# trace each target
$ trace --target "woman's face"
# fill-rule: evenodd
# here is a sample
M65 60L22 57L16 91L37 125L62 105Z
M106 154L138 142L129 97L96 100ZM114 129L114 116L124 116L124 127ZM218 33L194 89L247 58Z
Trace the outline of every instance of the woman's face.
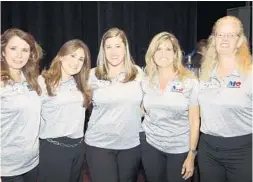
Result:
M167 41L162 42L158 47L155 53L154 54L154 61L158 67L169 67L173 65L174 55L173 45L172 45L171 41L167 40Z
M62 70L62 74L64 74L68 76L72 76L80 72L81 69L84 63L85 55L84 50L81 48L80 48L70 54L64 56L60 58Z
M215 40L215 44L217 53L220 55L231 55L235 53L237 48L237 45L239 37L238 34L239 30L238 26L235 21L231 20L223 20L223 21L219 23L216 29Z
M114 37L106 39L104 47L105 53L105 55L107 60L110 65L115 67L123 64L123 62L125 54L125 46L121 38L119 37Z
M6 46L5 50L2 53L10 69L14 69L18 70L23 68L27 63L29 59L30 55L30 45L24 40L17 36L13 36L9 41Z

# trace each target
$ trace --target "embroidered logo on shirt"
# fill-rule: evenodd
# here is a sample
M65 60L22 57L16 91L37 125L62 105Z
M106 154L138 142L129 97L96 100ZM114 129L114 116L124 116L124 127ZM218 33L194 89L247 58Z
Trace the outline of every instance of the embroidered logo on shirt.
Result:
M183 88L181 84L179 83L177 83L173 85L171 91L174 92L181 92L179 93L183 92Z
M229 81L228 85L226 86L229 88L240 88L241 82L237 81Z

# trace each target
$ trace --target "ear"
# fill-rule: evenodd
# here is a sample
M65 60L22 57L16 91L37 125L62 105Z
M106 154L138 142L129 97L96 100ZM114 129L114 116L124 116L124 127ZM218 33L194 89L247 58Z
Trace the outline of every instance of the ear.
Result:
M3 57L5 57L5 52L3 51L1 51Z

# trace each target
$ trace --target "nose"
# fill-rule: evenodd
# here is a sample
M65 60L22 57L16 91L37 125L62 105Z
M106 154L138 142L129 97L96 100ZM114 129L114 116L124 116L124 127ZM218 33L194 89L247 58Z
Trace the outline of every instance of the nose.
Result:
M17 50L16 55L18 58L22 58L22 51L21 50Z

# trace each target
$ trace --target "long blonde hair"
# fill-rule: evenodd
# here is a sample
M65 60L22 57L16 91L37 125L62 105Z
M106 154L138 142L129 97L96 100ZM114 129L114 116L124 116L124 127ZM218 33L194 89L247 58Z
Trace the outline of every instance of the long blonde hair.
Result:
M154 36L150 43L146 54L145 57L146 64L145 71L147 74L149 78L150 83L151 83L154 77L154 76L158 74L158 67L154 61L154 55L156 52L160 44L161 44L166 41L170 41L173 47L174 54L175 56L173 62L173 67L175 72L177 73L179 80L183 81L184 79L189 78L195 78L194 74L183 66L182 61L182 52L178 41L174 35L170 33L166 32L161 32Z
M218 54L216 50L215 43L215 38L217 26L221 23L225 21L234 21L237 25L239 30L238 34L239 38L237 44L238 48L236 54L237 59L238 57L237 67L240 74L244 75L248 73L251 69L252 59L249 48L247 39L245 36L242 23L239 19L233 16L226 16L217 20L212 29L212 32L208 39L207 49L205 54L202 59L203 65L202 63L201 70L200 79L202 80L206 80L210 79L213 70L215 66L218 62Z
M125 47L124 65L125 66L126 74L125 78L122 82L126 82L134 80L136 78L138 71L135 66L134 62L130 54L128 41L125 32L117 28L111 28L103 35L102 40L100 46L99 52L97 60L97 66L95 70L95 74L98 79L103 80L110 80L108 74L109 70L107 60L105 54L105 43L107 39L114 37L119 37L122 41Z
M6 61L5 58L4 53L7 45L9 41L12 37L16 36L20 38L30 45L30 55L27 63L22 69L22 71L27 81L29 86L35 90L40 96L41 92L41 89L38 83L39 69L39 62L42 58L43 54L42 48L39 45L35 40L32 35L28 33L16 28L12 28L5 31L1 36L1 82L2 80L5 85L9 80L13 80L13 79L10 74L9 66Z
M48 94L48 95L53 96L55 95L54 90L58 85L61 78L62 73L61 72L61 63L60 58L66 55L68 55L74 52L79 48L83 49L85 56L84 62L80 72L73 76L76 82L77 86L77 87L81 92L83 94L84 100L84 106L88 106L90 104L91 94L90 90L88 87L88 83L87 85L90 69L90 61L91 63L90 52L88 47L83 41L76 39L67 42L62 46L56 56L53 60L48 70L43 70L42 75L45 79L46 86Z

